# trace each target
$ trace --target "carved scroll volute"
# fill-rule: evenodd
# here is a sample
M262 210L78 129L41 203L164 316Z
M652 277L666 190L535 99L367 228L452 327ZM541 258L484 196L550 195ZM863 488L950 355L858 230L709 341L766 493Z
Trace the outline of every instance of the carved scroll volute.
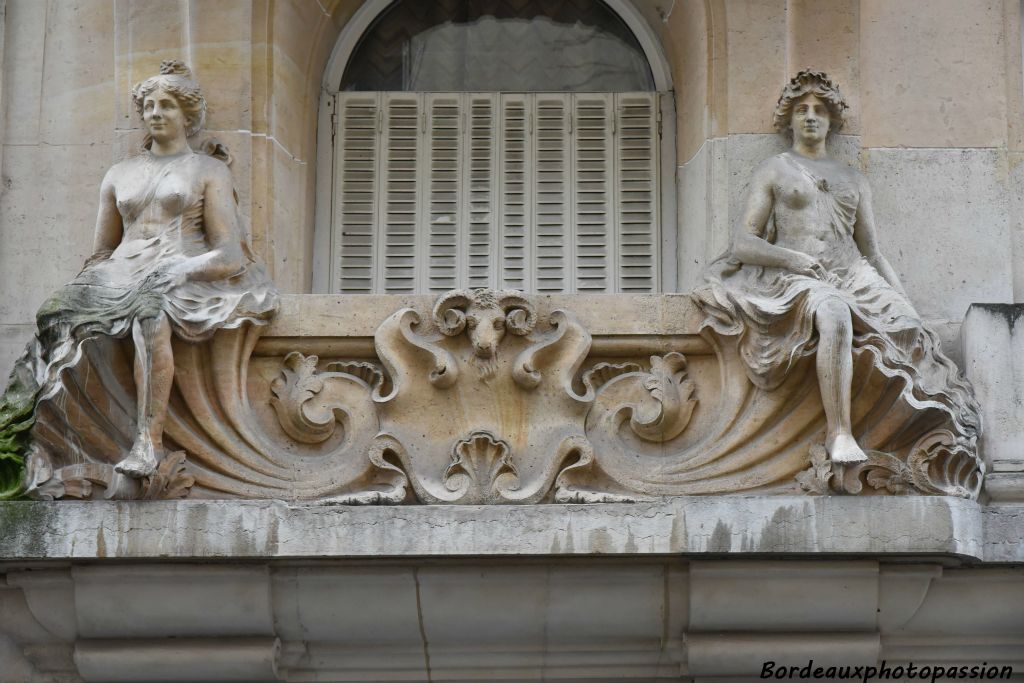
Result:
M643 440L659 443L671 440L679 436L688 425L697 402L693 395L696 387L686 374L686 359L681 353L672 352L663 356L650 357L651 369L647 372L635 363L615 364L600 363L584 373L583 382L595 396L596 404L588 420L588 434L595 431L617 432L617 423L625 413L630 416L630 429Z
M285 358L280 377L272 382L271 387L274 397L270 400L277 413L281 426L290 437L300 442L310 444L321 443L331 437L339 423L363 429L375 428L378 422L375 413L365 400L368 394L379 391L384 377L374 364L358 362L337 362L328 364L325 372L317 372L318 357L291 352Z
M636 363L609 364L599 363L583 374L582 380L594 402L586 421L586 435L595 452L595 466L602 474L579 472L580 480L606 477L615 489L625 492L654 492L646 480L648 470L653 471L676 455L661 446L680 436L689 424L697 403L694 384L687 376L685 356L675 351L662 356L652 356L650 369L646 370ZM566 500L608 500L608 496L599 496L585 491L582 497L565 490L560 496ZM637 439L625 439L622 432L625 423Z
M630 426L637 435L648 441L660 442L669 441L679 435L688 425L697 401L692 398L695 388L693 382L686 377L686 359L681 353L672 352L662 357L654 356L650 357L651 371L641 384L647 390L649 398L645 398L633 411Z
M289 436L298 441L305 443L317 443L329 438L335 427L335 420L332 412L328 420L323 419L323 405L319 406L321 410L313 410L315 416L310 417L304 406L323 389L323 379L316 374L317 355L306 357L297 352L291 352L285 358L281 372L282 376L272 381L271 388L274 396L270 401L276 411L282 427Z
M410 379L410 373L419 372L425 365L430 384L439 389L446 389L454 385L459 377L459 365L453 355L438 344L444 337L440 335L423 333L418 328L421 323L421 316L411 308L404 308L389 316L378 328L374 336L374 341L377 355L380 359L391 382L391 390L386 397L377 395L374 399L384 403L405 391Z

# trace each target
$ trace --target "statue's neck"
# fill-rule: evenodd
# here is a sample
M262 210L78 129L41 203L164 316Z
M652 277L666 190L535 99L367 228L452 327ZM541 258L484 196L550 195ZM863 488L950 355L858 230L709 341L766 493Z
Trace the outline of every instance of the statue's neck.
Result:
M793 152L802 156L812 159L823 159L827 158L827 154L824 140L811 143L801 140L795 140L792 148Z
M182 154L190 150L187 140L183 137L179 137L161 142L153 139L150 148L150 152L155 156L172 156Z

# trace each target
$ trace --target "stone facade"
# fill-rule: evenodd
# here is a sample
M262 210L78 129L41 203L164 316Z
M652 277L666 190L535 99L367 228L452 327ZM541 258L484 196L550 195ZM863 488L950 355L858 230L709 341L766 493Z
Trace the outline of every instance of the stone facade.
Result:
M148 480L122 476L99 453L105 440L131 433L131 419L83 431L81 414L132 384L124 349L103 352L119 382L82 379L79 403L63 402L38 424L60 436L50 464L58 476L36 480L36 498L193 498L166 501L0 502L0 683L104 681L643 680L731 681L756 679L766 661L789 665L997 665L1024 677L1023 561L1024 462L1020 317L1024 296L1024 80L1018 0L617 0L608 4L642 22L642 42L663 59L675 98L675 223L662 227L676 282L671 294L606 298L453 291L444 297L341 297L322 293L325 130L323 76L356 22L387 5L375 0L3 0L0 110L0 371L6 372L33 332L36 309L91 254L98 188L108 167L137 153L144 134L127 93L168 59L187 60L207 93L207 126L192 144L217 140L231 150L230 170L253 248L284 295L279 315L262 335L224 330L203 348L174 342L179 396L172 399L166 433L183 451ZM979 445L937 466L917 413L901 414L884 386L865 382L859 413L891 430L857 430L877 472L832 464L814 448L826 425L811 373L778 394L749 388L734 351L707 331L690 293L729 242L757 164L787 147L771 126L779 86L804 66L830 73L851 105L843 131L829 140L830 154L857 169L872 187L880 246L923 320L975 385L983 426ZM690 457L743 450L706 480L678 475ZM479 389L501 377L500 398Z

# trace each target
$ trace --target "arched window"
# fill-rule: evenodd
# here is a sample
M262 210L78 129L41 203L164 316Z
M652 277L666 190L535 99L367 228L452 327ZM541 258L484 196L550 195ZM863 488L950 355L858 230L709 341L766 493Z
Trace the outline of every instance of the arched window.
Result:
M396 0L377 16L352 50L334 96L332 120L333 154L330 291L346 293L424 293L463 287L513 288L533 292L649 292L661 290L662 105L650 64L635 35L611 8L599 0Z

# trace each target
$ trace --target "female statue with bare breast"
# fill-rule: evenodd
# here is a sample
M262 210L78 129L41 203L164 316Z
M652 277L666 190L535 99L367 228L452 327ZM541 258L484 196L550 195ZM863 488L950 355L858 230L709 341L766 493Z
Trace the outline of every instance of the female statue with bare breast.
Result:
M960 378L956 366L942 353L936 336L922 324L892 268L879 251L869 185L859 172L828 157L825 146L827 134L841 127L846 106L837 87L824 73L804 70L785 86L773 118L778 130L792 132L792 148L763 162L754 172L742 220L735 227L729 252L708 268L705 286L697 290L697 300L706 315L704 325L724 336L736 336L749 379L767 392L778 386L798 359L814 354L819 388L826 419L825 449L833 463L865 462L866 455L855 438L851 421L851 391L854 353L873 353L873 367L888 377L905 379L901 398L916 408L937 408L948 414L958 440L973 444L978 430L978 409L968 384Z
M0 408L0 442L13 431L18 414L24 419L26 401L40 401L60 390L59 373L80 359L84 340L100 335L119 337L131 335L135 348L134 373L137 397L137 428L131 450L115 465L118 472L136 478L152 475L162 454L163 424L174 375L171 335L190 341L205 340L221 327L236 327L245 322L264 323L277 307L277 291L250 252L239 220L231 174L226 164L218 158L193 152L186 138L201 129L205 118L205 99L187 67L179 61L165 61L159 74L135 86L131 96L148 132L146 152L112 166L102 181L93 255L75 279L51 297L37 313L38 335L16 367Z

